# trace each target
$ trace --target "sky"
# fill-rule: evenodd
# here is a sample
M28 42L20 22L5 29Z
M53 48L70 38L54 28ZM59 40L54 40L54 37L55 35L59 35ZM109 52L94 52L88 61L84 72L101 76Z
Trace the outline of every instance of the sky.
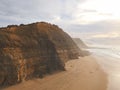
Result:
M98 39L105 38L120 38L120 9L119 11L120 5L119 6L120 2L119 0L0 0L0 27L2 27L6 26L10 24L19 24L23 23L26 24L36 22L44 21L58 25L60 27L70 35L73 37L79 37L83 39L93 39L100 38Z

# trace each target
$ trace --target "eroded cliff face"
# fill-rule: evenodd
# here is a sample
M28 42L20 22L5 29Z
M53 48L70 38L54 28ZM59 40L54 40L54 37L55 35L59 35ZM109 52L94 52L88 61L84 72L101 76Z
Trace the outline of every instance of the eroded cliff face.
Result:
M19 25L21 26L12 25L5 28L0 28L0 86L12 85L20 82L34 78L42 77L44 74L48 74L53 72L58 71L64 70L64 62L65 62L70 59L73 59L78 58L79 54L80 56L79 49L73 41L70 36L61 29L58 26L43 22L38 22L40 23L36 23L25 25Z

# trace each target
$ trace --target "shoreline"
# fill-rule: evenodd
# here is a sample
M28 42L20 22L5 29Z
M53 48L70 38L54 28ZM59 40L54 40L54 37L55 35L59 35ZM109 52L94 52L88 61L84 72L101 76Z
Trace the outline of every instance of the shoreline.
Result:
M71 60L66 63L66 71L61 72L51 75L49 75L41 79L37 79L26 81L17 85L12 86L4 89L3 90L34 90L65 90L107 90L107 74L105 73L97 62L95 58L91 55L90 56L80 57L80 58L75 60Z

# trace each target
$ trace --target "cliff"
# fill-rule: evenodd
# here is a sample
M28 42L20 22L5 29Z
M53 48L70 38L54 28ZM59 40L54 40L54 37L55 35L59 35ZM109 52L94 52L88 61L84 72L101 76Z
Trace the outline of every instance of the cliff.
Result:
M76 43L79 48L88 48L88 46L79 38L73 38L74 42Z
M73 41L71 37L60 28L58 26L43 22L37 22L39 23L34 23L26 25L21 24L20 26L14 25L10 25L4 28L0 28L0 87L4 86L11 85L21 82L25 80L29 80L29 79L42 77L43 75L55 72L55 71L59 71L64 70L64 63L68 60L78 58L79 55L83 55L81 54L79 49Z

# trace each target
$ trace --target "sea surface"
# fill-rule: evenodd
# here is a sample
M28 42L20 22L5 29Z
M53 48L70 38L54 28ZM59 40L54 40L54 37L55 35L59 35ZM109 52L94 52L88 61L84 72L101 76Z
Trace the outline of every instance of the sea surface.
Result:
M97 61L105 72L107 73L108 77L108 89L106 90L120 90L120 47L118 46L101 46L100 48L100 45L97 49L97 47L89 49L88 49L95 57Z

